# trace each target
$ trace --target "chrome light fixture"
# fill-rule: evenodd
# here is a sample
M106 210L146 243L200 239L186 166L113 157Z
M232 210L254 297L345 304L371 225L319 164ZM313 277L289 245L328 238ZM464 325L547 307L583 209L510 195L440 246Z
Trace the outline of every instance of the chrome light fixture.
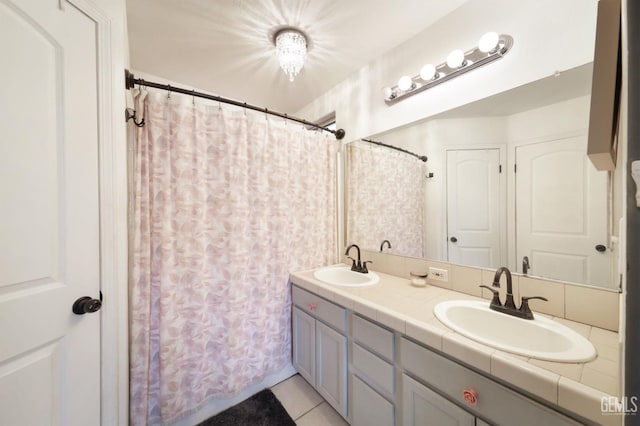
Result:
M385 87L383 90L385 102L389 105L444 82L501 58L506 55L513 45L513 38L508 35L489 32L481 37L477 46L465 52L455 49L447 56L446 61L436 66L432 64L426 64L415 77L403 76L399 79L398 83L392 87Z
M295 78L303 67L307 51L307 38L301 31L291 28L285 28L276 33L274 37L274 41L280 66L288 77L289 81L293 82Z

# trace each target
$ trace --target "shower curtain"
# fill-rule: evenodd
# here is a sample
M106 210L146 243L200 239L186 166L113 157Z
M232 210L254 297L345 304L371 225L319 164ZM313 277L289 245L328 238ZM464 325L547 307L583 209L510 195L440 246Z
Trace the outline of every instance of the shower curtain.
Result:
M290 363L290 297L288 272L337 262L336 166L339 143L332 137L263 114L192 102L191 97L136 90L137 102L144 107L145 126L135 132L132 221L132 265L130 291L130 418L132 425L171 424L204 406L211 399L231 397Z
M347 146L347 228L349 243L355 243L365 248L374 249L380 246L381 242L386 239L390 240L392 247L391 253L422 258L424 254L424 233L425 177L424 162L414 157L398 151L364 142L356 141Z

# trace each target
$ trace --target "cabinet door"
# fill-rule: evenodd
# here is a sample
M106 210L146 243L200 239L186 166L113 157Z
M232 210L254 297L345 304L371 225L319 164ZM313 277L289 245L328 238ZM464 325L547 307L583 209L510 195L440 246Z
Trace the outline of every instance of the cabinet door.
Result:
M392 404L355 376L351 374L351 391L352 397L351 402L352 426L393 426L395 422L394 415L394 408Z
M403 373L403 403L402 412L404 425L419 426L475 426L475 417L406 375Z
M347 396L346 392L347 388L347 338L317 320L316 325L316 389L323 398L342 416L346 418L347 412Z
M292 362L294 367L300 374L304 378L314 387L316 384L316 344L315 319L294 306L292 321Z

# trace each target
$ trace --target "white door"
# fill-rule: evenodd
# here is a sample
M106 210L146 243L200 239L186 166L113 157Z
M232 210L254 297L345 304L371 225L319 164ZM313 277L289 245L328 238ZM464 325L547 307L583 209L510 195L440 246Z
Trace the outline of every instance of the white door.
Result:
M72 311L73 302L84 295L98 299L100 288L98 177L98 136L96 23L68 2L55 0L1 0L0 5L0 51L2 56L0 97L0 425L96 425L100 423L100 312L76 316Z
M565 139L516 147L516 252L517 266L519 273L523 257L528 256L531 265L530 274L574 282L598 285L610 285L610 272L611 260L610 251L597 251L596 246L607 244L607 173L596 170L586 156L586 136Z
M447 150L447 224L448 258L450 262L467 265L487 267L499 267L503 263L501 249L501 213L504 209L504 202L502 198L500 157L498 149L476 149L472 150Z

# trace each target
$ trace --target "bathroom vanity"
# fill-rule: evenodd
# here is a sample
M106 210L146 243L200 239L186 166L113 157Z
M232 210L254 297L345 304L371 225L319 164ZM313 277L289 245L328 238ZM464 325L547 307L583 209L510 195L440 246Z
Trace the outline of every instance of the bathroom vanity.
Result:
M433 308L439 301L466 299L483 300L458 292L431 286L419 288L411 286L409 280L377 272L380 278L379 284L366 287L344 287L326 284L316 279L311 271L291 274L293 310L293 366L351 425L412 425L427 424L450 425L537 425L621 424L623 418L618 415L601 415L599 407L593 405L610 395L600 390L591 388L529 363L527 359L494 349L466 338L448 329L433 316ZM567 383L574 385L575 392L565 390Z

